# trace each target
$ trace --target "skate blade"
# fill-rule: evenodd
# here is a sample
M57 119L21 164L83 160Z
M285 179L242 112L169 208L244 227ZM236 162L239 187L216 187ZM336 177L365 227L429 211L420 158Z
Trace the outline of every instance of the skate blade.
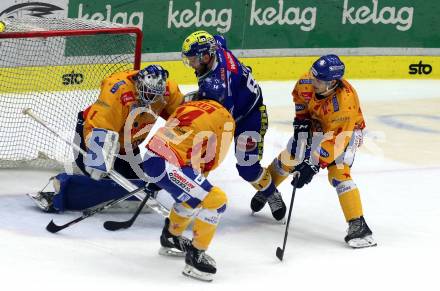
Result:
M286 218L280 219L282 220L276 220L274 217L275 222L279 224L285 225L287 222ZM258 215L257 213L259 212L256 212L252 211L251 214L251 216L256 216Z
M159 254L163 256L176 257L185 257L185 253L176 249L164 247L161 247L159 250Z
M371 235L369 235L363 238L356 238L351 240L347 242L350 247L353 248L357 249L361 248L372 247L377 246L377 244Z
M200 271L189 265L186 265L183 271L182 272L183 275L202 281L207 282L209 282L213 281L214 274L204 272Z

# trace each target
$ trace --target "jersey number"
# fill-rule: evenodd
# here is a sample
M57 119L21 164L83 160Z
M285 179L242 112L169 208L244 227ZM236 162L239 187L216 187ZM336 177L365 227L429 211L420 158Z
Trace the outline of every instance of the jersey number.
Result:
M179 126L190 126L194 120L201 116L204 112L205 111L199 110L192 110L188 112L181 114L181 112L185 109L183 106L181 109L180 107L176 113L176 117L179 121Z
M257 98L260 97L260 89L258 85L254 79L253 78L252 74L249 71L247 81L247 86L250 91L254 94L255 94Z

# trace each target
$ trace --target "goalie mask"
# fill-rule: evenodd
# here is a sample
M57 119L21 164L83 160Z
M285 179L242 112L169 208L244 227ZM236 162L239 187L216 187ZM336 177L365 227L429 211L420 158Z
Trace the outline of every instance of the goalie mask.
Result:
M156 74L149 73L146 69L142 69L144 70L140 70L136 76L135 81L136 87L139 93L139 97L145 106L147 106L151 104L159 101L163 101L164 95L166 91L166 75Z

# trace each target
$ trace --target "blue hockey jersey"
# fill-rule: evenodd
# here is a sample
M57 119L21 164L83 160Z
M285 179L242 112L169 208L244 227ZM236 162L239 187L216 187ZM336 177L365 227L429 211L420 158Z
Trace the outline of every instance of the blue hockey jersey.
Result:
M262 104L262 95L260 87L254 79L249 68L238 61L231 51L219 46L216 50L216 62L210 72L198 78L199 89L204 86L203 82L209 82L213 79L221 79L225 86L222 87L223 93L213 99L221 103L232 115L237 123L255 108Z

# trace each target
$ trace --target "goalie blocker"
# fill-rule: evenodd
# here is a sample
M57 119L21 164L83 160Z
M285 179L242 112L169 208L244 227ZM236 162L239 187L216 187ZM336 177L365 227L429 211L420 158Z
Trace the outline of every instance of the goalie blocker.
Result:
M119 141L118 143L119 134L113 131L100 128L93 128L90 136L87 141L88 147L87 154L84 160L85 169L89 174L91 178L95 180L99 180L103 177L106 176L109 171L113 169L114 162L117 154L119 150Z
M129 161L120 158L116 155L118 152L120 147L119 142L115 148L111 148L110 145L106 147L106 151L110 150L114 151L113 162L108 156L106 164L104 156L107 155L102 151L103 156L100 160L105 164L101 166L107 167L112 161L112 168L128 179L138 179L139 177L131 167L131 163L139 164L142 162L139 156L139 148L135 147ZM95 151L101 152L98 148L92 150L84 145L89 143L87 142L84 136L84 112L80 111L78 114L76 129L75 128L76 133L79 137L79 142L76 143L82 149L87 152L88 159L84 157L74 150L76 164L83 174L90 176L90 171L93 169L86 169L86 163L89 158L89 154L92 161L98 157L94 157ZM97 133L97 139L105 142L105 137L103 133ZM110 132L118 135L118 137L114 136L114 140L118 142L119 134L113 131ZM97 159L91 166L95 168L99 163ZM99 141L92 144L89 145L99 147ZM98 130L104 130L106 129L95 128ZM110 130L106 130L108 134ZM107 172L111 169L107 168ZM89 141L91 138L91 134L90 136Z

